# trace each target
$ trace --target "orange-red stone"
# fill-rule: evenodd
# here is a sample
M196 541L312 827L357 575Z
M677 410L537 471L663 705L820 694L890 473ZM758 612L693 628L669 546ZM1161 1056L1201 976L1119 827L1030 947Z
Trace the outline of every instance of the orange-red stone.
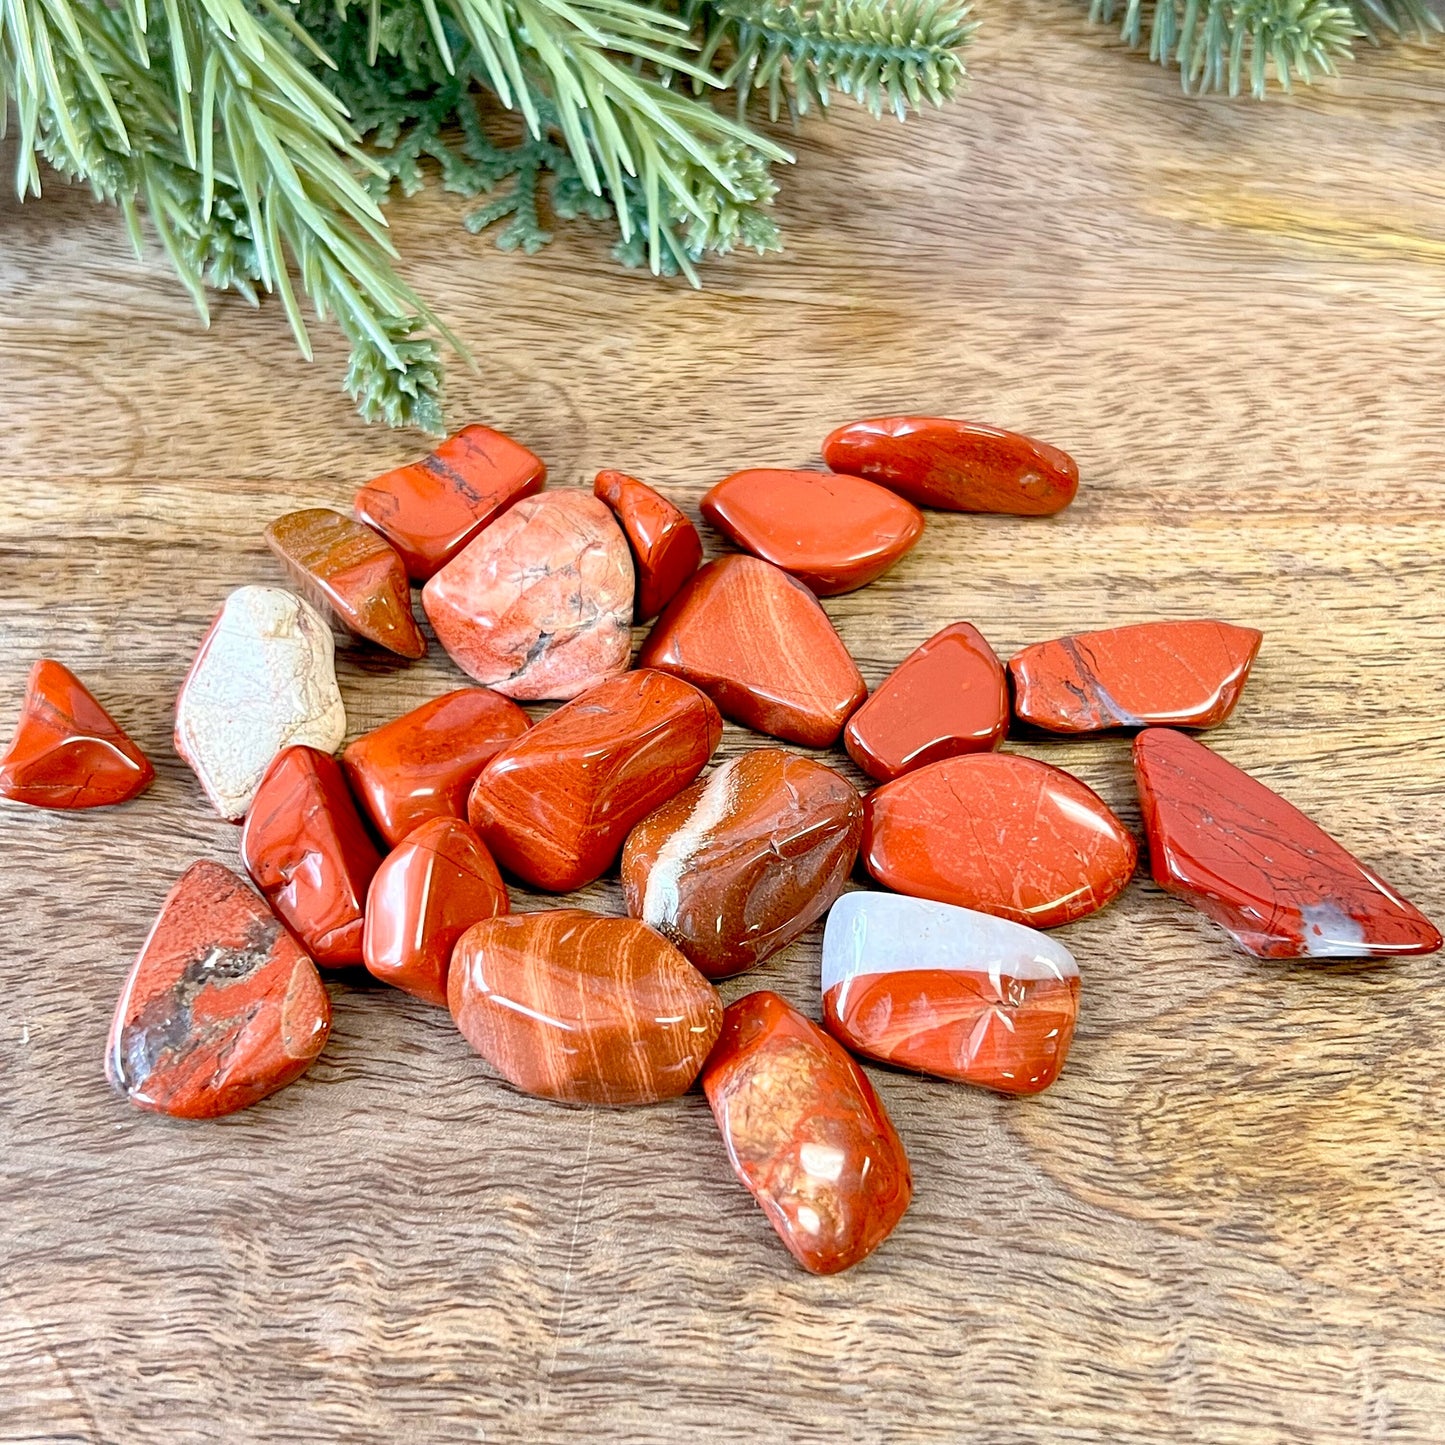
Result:
M755 469L736 472L715 485L701 500L701 513L738 546L779 567L823 597L855 590L876 579L910 550L922 535L925 519L915 507L894 492L854 476L800 470Z
M366 967L374 976L431 1003L445 1006L451 955L458 938L474 923L509 912L508 895L490 855L470 825L455 818L437 817L419 826L382 861L373 878L366 901L363 953Z
M1147 729L1135 738L1134 761L1153 875L1159 886L1189 902L1228 931L1243 949L1259 958L1365 958L1429 954L1441 948L1441 932L1416 908L1286 800L1186 734L1168 729Z
M380 531L402 556L411 578L424 582L513 503L540 490L547 474L542 460L505 434L480 425L469 425L445 441L430 456L387 473L360 488L354 497L357 518Z
M293 1081L311 1065L328 1037L331 1018L328 996L312 961L255 894L231 870L204 860L193 864L171 889L128 976L117 1005L106 1050L106 1070L112 1084L139 1108L189 1118L209 1118L245 1108Z
M1094 792L1067 772L1015 754L981 753L947 759L917 770L875 790L866 801L862 855L869 873L881 884L898 892L978 910L1042 929L1077 920L1105 906L1125 887L1137 863L1137 845L1128 830Z
M634 616L637 622L647 622L659 614L701 562L703 549L695 526L676 506L649 486L623 472L609 469L597 473L593 492L614 512L632 549L637 575Z
M855 1265L881 1244L900 1220L912 1197L911 1171L901 1141L865 1074L833 1039L774 993L757 991L727 1008L720 1038L703 1071L702 1082L736 1175L754 1196L785 1245L805 1268L817 1274L833 1274Z
M830 621L808 589L772 564L744 555L730 555L707 564L685 585L656 623L639 654L638 666L673 673L705 691L728 718L761 732L809 746L827 747L836 741L848 717L868 694L863 679Z
M1078 486L1078 469L1074 460L1060 449L1022 435L981 424L924 416L891 416L853 422L837 429L823 443L823 458L832 470L865 477L897 492L916 504L950 510L1040 515L1055 513L1072 502Z
M959 622L942 629L909 655L849 719L844 736L847 751L859 768L878 781L888 782L913 769L952 756L998 748L1009 723L1009 699L1004 668L983 635L969 623Z
M288 513L270 523L265 530L266 541L311 603L332 614L348 631L412 660L425 654L426 644L412 613L410 589L404 563L394 548L371 528L330 509L314 508Z
M155 777L152 764L75 675L57 661L42 659L32 666L14 737L0 764L0 795L17 802L53 809L72 810L122 803L142 793Z
M352 789L379 834L394 848L422 823L437 817L466 818L468 793L482 769L503 746L525 732L530 725L526 714L513 701L484 688L463 688L431 700L352 742L342 753L342 764Z
M476 1051L517 1088L540 1097L587 1104L634 1105L675 1097L691 1086L717 1038L723 1010L715 991L672 945L641 923L570 908L496 918L472 926L456 946L448 989L448 1003L460 1031Z
M357 811L338 763L329 755L307 746L293 746L280 752L265 772L244 826L240 853L246 868L274 910L320 965L337 967L361 963L364 910L367 889L381 859Z
M1263 637L1258 630L1203 619L1199 621L1160 621L1073 635L1026 647L1008 662L1014 689L1014 712L1021 722L1057 733L1076 734L1156 725L1209 729L1229 716L1241 694Z
M689 684L657 671L634 671L606 680L557 710L499 752L480 774L469 798L469 818L500 865L530 884L555 892L569 892L595 880L614 862L632 826L648 813L692 782L714 751L721 737L721 717L707 697Z

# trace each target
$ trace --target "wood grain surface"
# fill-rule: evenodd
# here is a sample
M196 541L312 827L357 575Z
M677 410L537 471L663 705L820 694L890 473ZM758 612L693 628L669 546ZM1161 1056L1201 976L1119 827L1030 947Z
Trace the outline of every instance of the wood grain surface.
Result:
M51 181L41 204L0 203L1 729L15 714L29 662L54 655L78 671L157 762L157 785L132 806L73 816L0 808L0 1440L97 1442L597 1442L1420 1441L1445 1439L1445 1160L1438 957L1379 967L1259 964L1142 877L1106 912L1061 932L1085 976L1077 1042L1058 1086L1022 1102L872 1068L915 1164L916 1202L884 1249L846 1277L799 1273L731 1173L701 1095L640 1111L572 1109L521 1096L494 1080L440 1011L365 980L333 979L335 1035L307 1078L245 1114L197 1126L137 1114L106 1089L100 1055L116 993L162 895L196 856L236 864L238 832L212 815L170 745L172 699L209 617L231 587L282 580L261 528L285 508L346 504L357 482L418 453L418 438L364 428L335 389L343 350L328 332L310 369L294 357L279 307L222 302L204 333L156 254L134 260L116 215ZM1002 653L1065 630L1204 613L1263 628L1267 641L1240 709L1211 743L1310 813L1438 920L1445 916L1440 806L1445 792L1445 184L1440 53L1368 50L1345 80L1267 107L1183 101L1172 78L1120 53L1057 0L995 0L971 60L976 79L960 105L899 130L839 107L834 125L806 127L781 208L789 252L713 266L704 293L617 270L600 227L571 226L543 256L505 255L460 229L455 200L431 194L395 212L409 273L478 353L479 372L452 371L450 417L500 425L543 454L560 486L616 465L659 483L691 510L707 484L740 465L808 465L835 422L888 409L932 410L1021 428L1071 450L1084 474L1077 504L1053 520L932 515L919 548L875 586L826 604L870 683L944 622L972 619ZM460 680L438 649L414 667L347 643L339 667L352 737ZM1023 748L1076 771L1137 825L1126 739ZM771 986L817 1016L817 930L724 994ZM612 878L585 891L587 905L622 911Z

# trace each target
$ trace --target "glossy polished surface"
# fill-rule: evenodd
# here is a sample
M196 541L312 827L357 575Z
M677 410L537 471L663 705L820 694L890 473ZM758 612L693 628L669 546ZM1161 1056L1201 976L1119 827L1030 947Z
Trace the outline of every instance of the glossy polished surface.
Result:
M326 1042L332 1021L328 996L313 963L262 902L234 873L218 864L206 861L194 863L171 889L126 980L116 1008L106 1052L106 1072L113 1086L139 1108L189 1118L211 1118L247 1107L294 1080L309 1067Z
M1148 729L1134 743L1134 763L1154 879L1162 888L1188 901L1228 931L1244 950L1258 958L1369 958L1432 953L1441 947L1441 933L1424 915L1290 803L1188 735L1169 729Z
M852 892L839 899L829 914L823 942L822 983L824 1018L829 1031L851 1050L889 1064L1016 1095L1037 1094L1056 1080L1072 1042L1078 1012L1079 972L1072 955L1052 938L1008 920L942 903L888 893Z
M1005 670L981 632L965 621L943 628L908 656L849 719L844 735L845 747L854 762L876 781L888 782L915 768L947 757L997 748L1008 730L1009 700Z
M825 765L773 748L758 748L726 762L639 822L629 835L622 854L621 873L629 912L671 940L708 978L721 978L749 969L785 947L818 919L843 889L856 859L862 832L862 801L850 783Z
M1128 883L1138 858L1133 836L1093 791L1063 770L1014 754L990 753L951 758L917 770L870 793L865 804L864 862L874 879L895 891L989 913L1037 928L1050 928L1085 916L1107 905Z
M530 725L526 714L508 698L486 689L465 687L429 701L350 743L342 754L342 764L353 792L377 831L393 848L421 823L436 817L466 818L467 797L477 776L502 746L523 734Z
M437 817L421 825L383 860L372 880L366 900L363 951L365 966L374 976L431 1003L445 1006L451 955L458 938L474 923L509 912L509 898L493 860L473 829L460 819Z
M122 803L144 792L155 776L152 764L75 675L58 662L44 658L32 665L13 740L0 762L0 796L33 806L61 810L75 810Z
M821 596L853 591L876 579L912 548L924 531L924 517L914 506L891 491L855 476L799 470L757 469L736 472L715 485L699 504L705 517L740 547L786 571Z
M203 639L177 699L174 741L178 753L191 767L220 815L238 821L249 807L264 772L278 752L292 744L309 745L329 754L339 747L346 730L345 712L335 678L333 633L327 621L303 599L283 589L249 586L232 591Z
M630 656L634 574L628 544L607 506L587 492L571 489L547 492L519 503L483 532L425 585L422 602L443 647L466 674L506 695L523 700L570 699L604 677L625 670Z
M272 907L320 965L336 967L361 963L364 908L367 890L380 859L347 788L340 766L332 756L307 747L291 747L280 753L265 774L245 823L241 845L242 862Z
M723 1009L715 991L676 949L647 927L631 919L604 917L575 908L502 917L473 925L456 945L447 998L458 1028L474 1049L518 1089L542 1097L586 1104L635 1105L674 1097L691 1086L718 1036Z
M722 723L716 708L698 689L660 672L637 671L606 681L548 716L494 757L476 781L469 800L469 819L501 866L535 887L566 893L596 879L612 864L634 824L694 780L720 742Z
M546 469L539 457L503 433L473 424L450 437L426 458L388 472L356 491L355 508L357 517L383 534L400 553L411 578L424 582L516 501L538 491L545 481Z
M398 552L374 530L337 512L321 507L286 513L265 528L266 541L312 604L333 614L349 631L407 658L419 658L426 652L426 643L414 619L406 569Z
M1210 728L1227 718L1237 703L1262 640L1260 631L1210 620L1160 621L1074 635L1025 647L1009 661L1016 717L1028 724L1059 733L1078 734L1151 725Z
M675 505L643 482L623 472L608 469L596 474L593 493L613 511L629 542L636 567L637 579L634 614L636 622L647 622L659 614L701 562L703 549L695 526Z
M808 589L773 565L749 556L733 555L714 560L696 573L659 618L639 654L638 665L672 673L703 689L729 719L784 740L822 748L836 741L846 720L868 694L860 673L823 610Z
M895 416L858 421L836 429L823 443L822 454L830 469L870 479L899 493L917 505L950 510L1038 515L1055 513L1070 503L1078 488L1078 468L1073 459L1060 449L1019 434L986 425L935 417Z
M890 1234L908 1207L912 1192L911 1170L901 1142L865 1074L833 1039L774 993L757 991L727 1008L721 1036L703 1071L702 1083L736 1175L754 1196L785 1245L805 1268L816 1274L835 1274L860 1262Z

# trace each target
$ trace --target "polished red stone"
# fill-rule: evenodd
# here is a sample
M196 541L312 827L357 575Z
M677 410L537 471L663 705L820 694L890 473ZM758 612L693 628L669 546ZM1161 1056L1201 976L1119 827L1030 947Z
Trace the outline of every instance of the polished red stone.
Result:
M998 748L1010 722L1006 673L983 634L966 621L942 629L909 655L849 719L843 738L849 755L862 770L878 781L888 782L913 769L952 756Z
M1290 803L1186 734L1169 729L1147 729L1134 740L1134 762L1154 879L1161 887L1186 900L1227 930L1245 951L1259 958L1357 958L1428 954L1442 947L1440 931L1419 911Z
M692 686L664 673L638 670L604 681L551 714L501 750L479 776L469 799L469 819L501 866L530 884L554 892L569 892L595 880L614 862L633 824L694 780L721 740L721 717L707 697Z
M74 674L58 662L44 658L32 666L16 732L0 763L0 795L18 802L51 809L73 810L123 803L144 791L155 777L151 763Z
M401 555L413 580L425 581L517 500L537 492L545 484L545 464L532 452L501 432L471 424L446 440L430 456L387 473L360 488L354 497L357 518L380 531Z
M1159 621L1070 636L1026 647L1009 661L1014 691L1014 712L1020 721L1057 733L1077 734L1150 725L1209 728L1223 721L1234 709L1262 640L1261 632L1216 621Z
M473 923L509 912L508 895L490 855L470 825L455 818L437 817L420 825L382 861L373 878L366 900L363 954L366 967L374 976L431 1003L446 1006L448 974L454 944Z
M715 990L672 945L641 923L570 908L498 918L473 925L456 946L448 988L448 1003L459 1030L476 1051L517 1088L540 1097L587 1104L636 1105L674 1097L690 1087L717 1039L723 1011Z
M348 630L404 657L415 659L425 654L427 644L414 619L405 564L394 548L371 528L329 509L313 508L284 514L265 528L266 541L311 603L330 613Z
M608 469L596 474L593 493L614 512L631 547L637 575L634 616L637 622L646 622L658 615L690 576L697 570L702 558L702 544L694 525L676 506L645 483L622 472Z
M799 470L757 469L736 472L718 483L701 499L702 515L740 547L786 571L822 597L855 590L878 578L911 549L924 532L924 517L914 506L891 491L855 476Z
M911 1171L902 1143L866 1076L838 1043L773 992L753 992L730 1006L724 1016L722 1033L703 1070L702 1083L736 1174L756 1199L783 1242L803 1267L817 1274L833 1274L852 1267L877 1248L899 1222L912 1197Z
M189 1118L210 1118L247 1107L296 1079L318 1056L330 1032L330 1002L313 962L258 897L234 873L214 862L195 862L171 889L125 982L115 1012L106 1052L106 1071L112 1084L139 1108Z
M1022 435L981 424L923 416L892 416L859 421L838 428L823 442L822 457L833 470L867 478L900 493L915 504L950 510L1038 515L1055 513L1072 502L1078 486L1078 465L1060 449Z
M241 846L242 862L272 907L320 965L336 967L361 963L364 910L367 889L381 860L348 791L341 769L334 758L311 747L293 746L281 751L267 769L245 822Z
M853 786L829 766L774 748L758 748L730 760L656 809L634 827L623 850L621 872L629 913L668 937L709 979L729 976L750 968L783 949L822 916L842 891L855 862L862 833L862 802Z
M809 746L827 747L836 741L846 720L868 694L862 677L830 621L808 589L771 564L749 556L731 555L711 562L694 575L660 617L639 654L638 665L675 674L705 691L728 718L756 730Z
M1105 906L1127 885L1137 862L1137 845L1128 830L1094 792L1065 771L1016 754L980 753L947 759L921 768L875 790L865 801L865 834L861 853L871 876L894 891L993 914L1038 928L1049 928L1081 918Z
M462 688L431 700L350 743L340 759L354 794L379 834L394 848L422 823L436 817L466 818L467 796L480 771L502 747L525 732L530 724L526 714L511 700L484 688Z

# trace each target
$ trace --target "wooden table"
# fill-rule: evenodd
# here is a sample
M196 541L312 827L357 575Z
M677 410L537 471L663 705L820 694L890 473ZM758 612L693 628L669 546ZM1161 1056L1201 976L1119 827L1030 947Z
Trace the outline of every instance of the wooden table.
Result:
M873 1070L915 1164L916 1202L887 1246L849 1276L820 1280L797 1271L729 1170L702 1098L634 1112L552 1107L499 1086L438 1011L382 987L336 980L334 1040L305 1080L239 1117L188 1126L128 1110L101 1079L102 1044L118 987L166 888L196 856L236 863L237 832L211 815L169 743L173 695L210 615L232 587L281 580L260 531L282 509L347 502L356 482L419 452L418 437L366 429L335 390L343 349L323 330L313 368L293 356L279 307L222 302L203 333L156 255L134 261L116 216L55 183L41 205L3 203L0 462L6 479L0 677L7 726L32 658L55 655L79 670L158 763L157 785L136 805L87 815L0 810L0 1121L0 1439L102 1442L1109 1441L1439 1440L1445 1409L1445 1159L1437 957L1383 967L1260 964L1141 878L1113 908L1063 932L1086 976L1078 1040L1060 1083L1029 1102ZM1003 0L990 7L963 102L902 131L849 112L805 131L781 209L790 251L713 266L702 294L615 269L601 230L577 225L538 258L502 254L461 230L454 201L434 194L395 212L411 275L481 356L480 374L452 371L450 418L501 425L543 453L561 486L622 465L686 501L739 465L809 465L826 428L855 415L910 408L1016 425L1071 450L1085 477L1076 506L1052 521L934 514L918 550L880 583L827 605L871 684L942 623L971 618L1003 653L1058 632L1157 616L1215 615L1264 628L1268 638L1240 710L1210 743L1301 806L1438 919L1445 915L1440 809L1445 782L1444 201L1439 53L1390 50L1295 104L1186 103L1171 78L1114 52L1071 6ZM352 736L459 682L440 651L407 668L346 644L339 665ZM1125 738L1026 749L1070 767L1137 823ZM724 994L767 985L817 1014L818 931ZM620 912L619 888L606 880L585 901Z

